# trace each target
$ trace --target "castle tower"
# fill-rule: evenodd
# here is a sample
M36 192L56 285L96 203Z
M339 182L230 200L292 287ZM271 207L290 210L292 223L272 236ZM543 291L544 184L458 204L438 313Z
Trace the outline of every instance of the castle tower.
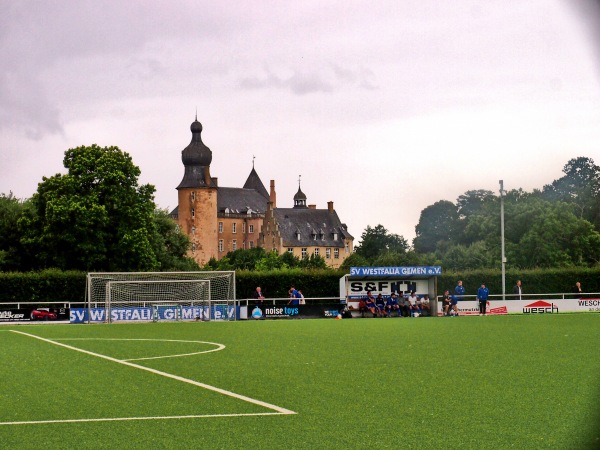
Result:
M190 237L192 244L190 256L201 265L206 264L210 258L218 254L217 241L217 179L210 176L210 164L212 160L212 152L201 140L202 125L196 119L190 126L192 134L192 139L190 143L182 152L182 160L184 167L184 176L178 187L178 222L181 230Z

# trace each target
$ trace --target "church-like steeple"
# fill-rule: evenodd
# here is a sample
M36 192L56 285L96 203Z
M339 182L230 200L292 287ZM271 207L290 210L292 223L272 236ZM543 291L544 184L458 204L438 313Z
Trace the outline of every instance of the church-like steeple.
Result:
M299 187L297 192L294 196L294 208L307 208L307 207L306 203L307 199L306 195L301 191L300 183L301 179L301 175L299 175Z
M201 133L203 129L202 124L196 119L190 126L192 134L192 139L190 143L182 152L182 159L185 169L184 176L177 189L185 188L210 187L216 187L210 176L210 164L212 160L212 151L202 142Z
M255 170L254 165L254 156L253 158L252 169L243 187L245 189L253 189L255 190L266 199L269 200L269 194L266 189L260 178Z

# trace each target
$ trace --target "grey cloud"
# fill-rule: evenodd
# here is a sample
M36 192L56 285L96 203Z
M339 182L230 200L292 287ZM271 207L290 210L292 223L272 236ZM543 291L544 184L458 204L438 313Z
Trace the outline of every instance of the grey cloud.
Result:
M291 77L287 78L282 78L275 75L266 69L267 75L263 77L254 76L242 78L239 83L240 88L250 90L275 88L288 90L297 95L304 95L317 92L332 92L346 86L353 86L362 89L373 90L378 88L375 75L370 69L360 68L353 70L342 67L336 64L331 64L331 73L320 74L316 72L302 71L295 71Z
M250 90L257 89L268 89L273 88L290 90L293 94L302 95L317 92L332 92L333 86L321 78L318 74L312 73L296 73L287 79L280 78L273 74L269 74L263 78L255 77L248 77L241 79L239 84L241 88Z

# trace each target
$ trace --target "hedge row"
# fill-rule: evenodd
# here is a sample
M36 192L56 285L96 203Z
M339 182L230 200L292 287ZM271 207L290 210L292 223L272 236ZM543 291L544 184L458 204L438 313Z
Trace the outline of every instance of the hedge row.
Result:
M82 302L85 298L86 272L47 270L40 272L14 273L0 273L0 303L25 302L37 301L44 302ZM240 271L236 273L236 295L238 299L252 298L255 287L260 285L268 298L286 298L291 285L302 290L305 298L339 297L339 280L346 272L331 270L311 270L293 269L283 271L261 272ZM506 292L510 294L517 279L522 280L523 293L570 293L576 281L580 281L584 292L600 292L600 268L569 268L567 269L539 269L519 271L509 269L506 273ZM453 290L457 280L462 279L468 295L474 295L481 283L485 282L492 294L502 294L501 270L480 270L460 273L446 272L438 278L438 294L442 294L445 289Z

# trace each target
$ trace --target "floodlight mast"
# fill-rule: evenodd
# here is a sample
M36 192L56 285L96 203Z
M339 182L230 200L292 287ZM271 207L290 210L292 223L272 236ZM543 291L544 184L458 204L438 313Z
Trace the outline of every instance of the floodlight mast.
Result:
M506 292L505 281L505 267L506 263L505 250L504 223L504 196L506 192L503 187L503 180L499 180L500 190L500 196L501 218L501 250L502 272L502 296L503 302L505 299Z

